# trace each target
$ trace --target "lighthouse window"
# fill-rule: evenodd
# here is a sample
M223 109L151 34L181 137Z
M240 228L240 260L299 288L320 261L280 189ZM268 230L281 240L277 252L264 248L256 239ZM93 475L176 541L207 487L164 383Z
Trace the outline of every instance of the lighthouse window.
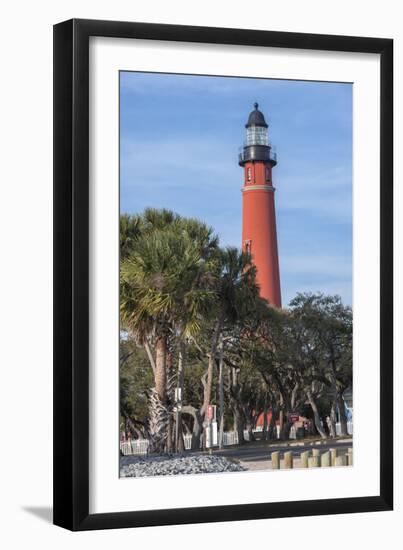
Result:
M247 168L247 181L250 182L251 180L251 168Z
M266 180L269 184L270 182L270 171L268 167L266 167Z
M263 127L256 126L252 126L247 129L246 145L262 145L266 146L269 144L268 139L268 132L267 128Z

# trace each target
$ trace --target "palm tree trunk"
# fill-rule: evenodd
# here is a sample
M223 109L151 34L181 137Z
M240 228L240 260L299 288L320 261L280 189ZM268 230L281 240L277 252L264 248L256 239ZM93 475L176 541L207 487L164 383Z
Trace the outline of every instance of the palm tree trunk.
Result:
M209 356L207 374L207 378L205 387L203 403L202 410L202 416L204 417L211 400L214 366L221 329L222 322L221 317L217 322L214 329Z
M216 358L218 343L221 331L222 323L222 318L220 317L216 323L213 334L208 362L208 366L206 374L206 381L204 385L204 395L203 404L201 410L201 415L203 422L203 426L205 426L206 411L211 402L212 387L213 381L214 366ZM203 441L203 448L206 449L207 437L204 432Z
M178 388L180 388L181 394L181 399L183 402L184 380L185 356L185 343L181 340L179 344L178 372ZM179 409L177 415L176 438L176 452L183 452L184 450L183 430L182 425L182 413Z
M166 397L168 408L168 425L167 434L166 449L169 454L173 452L173 444L174 438L173 434L174 424L172 415L171 406L173 399L174 388L175 380L173 373L174 365L174 359L173 355L172 350L167 350L166 361Z
M219 449L223 448L224 419L224 348L222 335L220 335L220 342L219 346L220 350L219 355L219 437L218 439Z
M156 344L156 350L155 373L155 388L159 398L162 403L165 403L166 399L166 370L167 348L166 336L162 336L157 339Z
M172 434L172 423L173 425L171 413L170 415L169 413L168 418L167 432L166 445L166 453L171 454L173 450L172 439L173 441Z
M149 395L149 411L148 428L150 443L149 451L152 453L163 453L166 447L169 425L169 416L166 405L162 403L156 390L152 388Z
M169 413L167 409L166 402L167 371L166 367L167 353L167 344L166 337L160 336L156 342L156 355L154 376L155 386L150 393L149 418L150 452L163 452L166 448L168 436L168 432L170 428L169 423Z

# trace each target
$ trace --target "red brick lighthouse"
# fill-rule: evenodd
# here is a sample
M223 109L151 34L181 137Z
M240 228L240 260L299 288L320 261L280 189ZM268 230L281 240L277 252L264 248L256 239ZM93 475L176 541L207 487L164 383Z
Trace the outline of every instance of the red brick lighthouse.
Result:
M242 189L243 199L242 234L242 248L250 254L257 269L257 281L260 287L260 295L275 307L281 307L281 297L276 222L274 194L275 190L272 179L272 168L277 164L276 155L272 152L268 137L268 127L263 114L255 102L254 109L250 114L246 126L246 141L242 151L239 156L239 163L244 169L244 185Z

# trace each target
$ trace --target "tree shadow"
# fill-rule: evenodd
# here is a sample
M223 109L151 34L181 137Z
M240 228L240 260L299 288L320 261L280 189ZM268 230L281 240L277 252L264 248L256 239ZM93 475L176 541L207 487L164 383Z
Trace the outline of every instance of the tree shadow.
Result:
M25 506L21 508L25 511L48 523L53 523L53 507L49 506L48 507L44 506Z

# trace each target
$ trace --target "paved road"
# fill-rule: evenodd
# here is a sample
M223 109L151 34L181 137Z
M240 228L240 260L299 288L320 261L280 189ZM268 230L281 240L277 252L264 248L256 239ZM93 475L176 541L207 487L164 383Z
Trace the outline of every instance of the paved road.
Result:
M284 443L276 445L277 444L263 444L257 445L253 443L247 444L241 447L231 448L226 448L222 450L217 450L213 453L230 458L235 458L244 462L248 462L267 461L273 451L280 451L281 458L283 458L283 452L292 451L296 457L299 457L301 452L317 448L323 451L333 448L346 450L354 444L352 440L344 439L339 441L335 441L318 444L305 443L300 445L296 445L292 444L284 447Z

